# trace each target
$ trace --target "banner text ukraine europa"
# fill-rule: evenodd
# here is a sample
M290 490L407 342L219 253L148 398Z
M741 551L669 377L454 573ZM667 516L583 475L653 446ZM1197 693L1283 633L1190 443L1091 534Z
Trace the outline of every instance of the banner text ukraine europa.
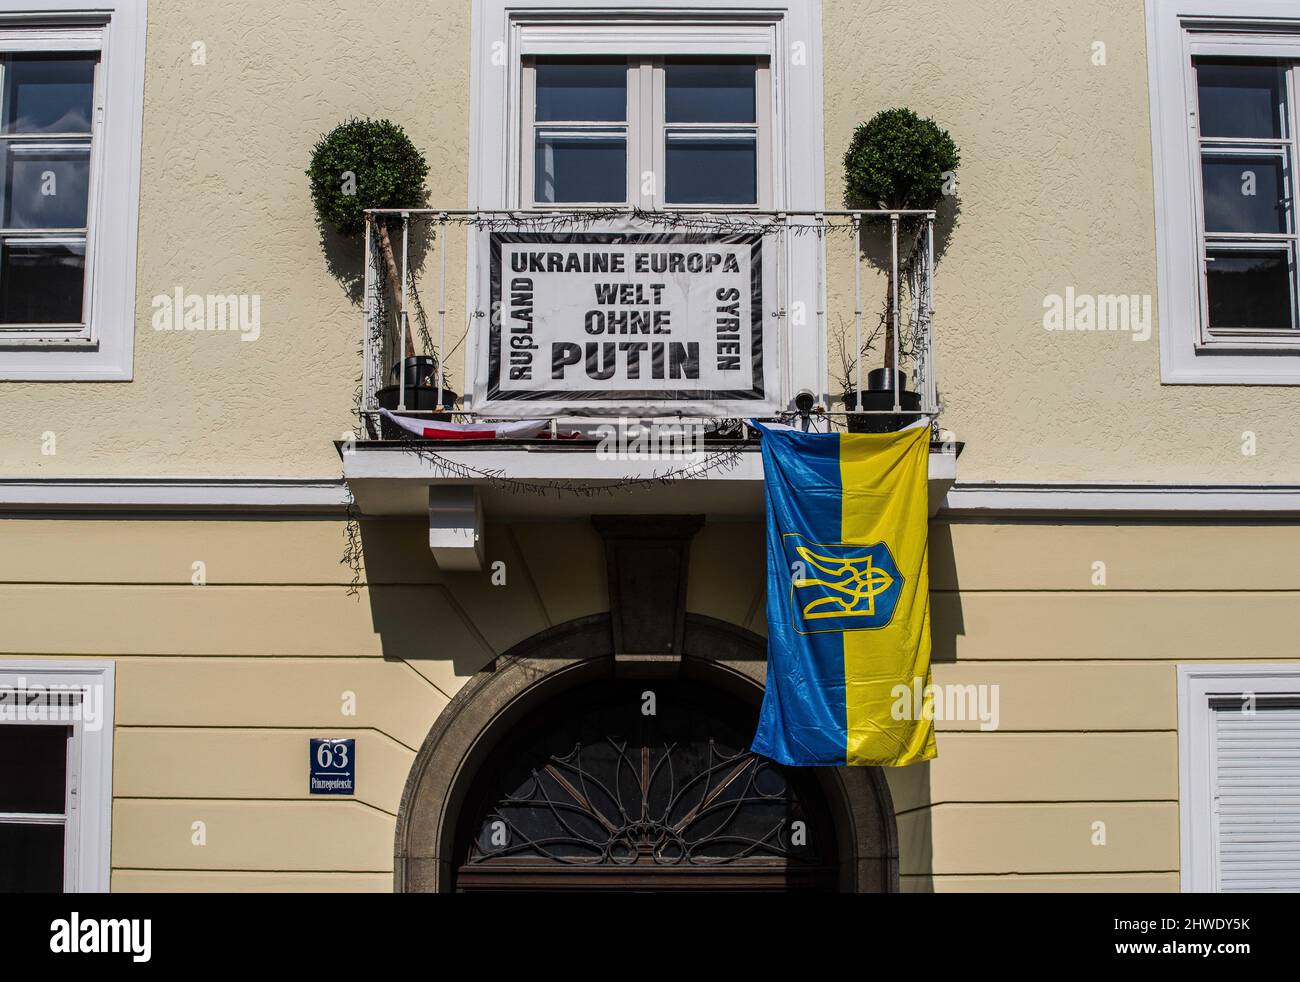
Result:
M765 281L771 279L764 253L775 247L758 234L693 234L628 230L627 223L610 222L623 231L489 233L483 236L485 284L492 314L485 339L474 355L482 385L475 402L482 411L505 417L535 417L548 411L568 412L576 403L609 414L671 411L722 418L757 415L776 409L774 367L766 357L776 308Z
M928 477L929 425L925 423L890 434L818 434L760 426L767 499L767 609L769 645L766 691L752 750L786 765L857 765L900 766L932 758L936 751L931 712L898 714L898 689L929 691L931 653L928 566Z

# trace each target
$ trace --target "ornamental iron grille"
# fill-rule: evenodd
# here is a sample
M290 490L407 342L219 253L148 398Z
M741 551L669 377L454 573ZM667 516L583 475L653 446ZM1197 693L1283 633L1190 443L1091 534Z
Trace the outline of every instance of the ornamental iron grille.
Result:
M724 694L685 682L600 683L543 706L498 749L481 775L462 846L461 889L483 879L475 874L527 873L537 887L548 870L558 879L587 872L603 883L622 872L628 879L684 887L688 880L670 874L713 873L721 881L739 874L745 888L834 885L834 835L814 775L786 769L746 749L755 724L755 711Z

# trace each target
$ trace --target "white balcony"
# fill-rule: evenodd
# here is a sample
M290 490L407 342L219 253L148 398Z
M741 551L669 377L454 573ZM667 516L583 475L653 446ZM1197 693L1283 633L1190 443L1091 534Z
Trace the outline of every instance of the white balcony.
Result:
M503 516L576 516L602 512L687 513L756 518L762 511L762 467L757 442L740 420L773 419L812 429L889 429L941 411L933 349L935 213L926 211L727 212L606 209L511 212L436 210L374 211L368 214L358 442L341 445L345 476L363 514L420 514L472 487L472 511ZM385 409L406 417L440 422L547 421L541 440L416 440L382 416ZM664 422L694 427L698 437L680 451L618 454L594 441L544 439L605 422L624 433ZM935 506L955 477L955 451L936 442L930 465Z
M432 413L431 398L461 418L642 417L771 417L796 412L801 393L824 413L848 391L871 391L871 369L883 372L876 389L891 390L889 366L907 373L896 399L849 407L866 416L912 410L936 417L940 409L933 350L935 212L927 211L724 212L604 209L512 212L448 210L375 211L368 213L361 413L373 421L382 405L415 414ZM408 393L403 358L432 357L420 378L433 391Z

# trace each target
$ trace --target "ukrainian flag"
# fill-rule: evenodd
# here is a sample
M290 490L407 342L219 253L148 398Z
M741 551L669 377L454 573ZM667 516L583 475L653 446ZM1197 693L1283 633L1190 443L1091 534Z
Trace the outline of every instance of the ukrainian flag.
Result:
M766 691L752 750L786 765L858 765L901 766L935 757L936 745L927 700L915 706L914 693L925 693L930 682L930 625L928 567L928 421L900 432L885 434L818 434L761 426L767 502L767 614L769 637Z

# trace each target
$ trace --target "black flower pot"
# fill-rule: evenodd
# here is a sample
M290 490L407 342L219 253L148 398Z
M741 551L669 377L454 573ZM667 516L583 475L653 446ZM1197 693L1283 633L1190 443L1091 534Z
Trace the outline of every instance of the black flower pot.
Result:
M393 367L390 377L393 383L378 390L377 397L379 407L397 413L401 394L401 386L397 383L400 374L405 370L405 410L412 411L432 412L431 416L421 417L445 422L452 420L451 408L459 398L459 394L444 385L440 403L436 383L438 362L430 356L414 356ZM410 434L381 416L381 438L390 440L401 439Z
M854 415L853 411L869 412L873 410L893 410L895 405L895 390L890 370L883 368L871 370L868 374L866 391L860 392L848 391L844 393L844 403L850 414L847 418L849 433L880 433L895 432L920 419L921 395L906 389L906 375L901 370L896 373L899 387L898 402L902 410L911 410L907 412Z

